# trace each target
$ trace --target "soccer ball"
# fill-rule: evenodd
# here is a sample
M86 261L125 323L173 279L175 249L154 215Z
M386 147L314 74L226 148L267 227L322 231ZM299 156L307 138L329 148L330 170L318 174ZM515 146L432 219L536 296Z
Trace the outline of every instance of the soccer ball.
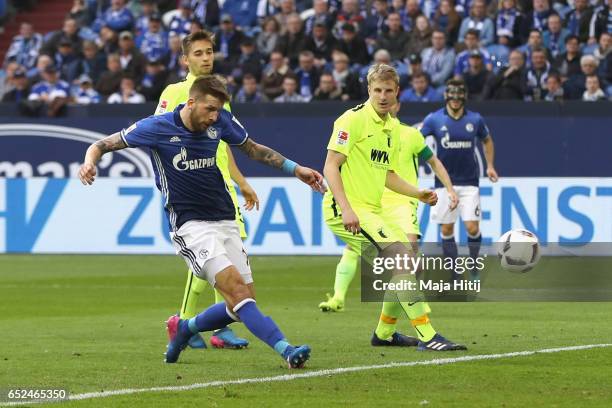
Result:
M532 269L538 262L540 258L540 250L538 238L535 234L527 230L521 229L513 229L503 234L498 241L497 251L502 268L510 272L517 273L524 273Z

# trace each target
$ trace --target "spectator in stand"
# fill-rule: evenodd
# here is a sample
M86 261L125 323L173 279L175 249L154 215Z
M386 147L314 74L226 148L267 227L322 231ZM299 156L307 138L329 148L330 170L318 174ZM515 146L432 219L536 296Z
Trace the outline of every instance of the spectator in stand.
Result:
M334 51L332 58L333 62L333 69L331 73L335 83L341 92L341 99L345 101L348 100L361 100L362 96L361 87L358 76L356 73L349 71L350 63L348 56L340 51Z
M524 15L516 8L516 0L502 0L501 5L496 18L496 35L498 39L498 43L510 47L515 47L525 42L527 38L527 33L524 32L525 26Z
M169 52L165 57L163 61L169 75L173 73L177 74L181 70L181 66L180 62L182 54L182 41L179 35L169 35Z
M409 32L412 31L415 25L417 17L423 14L420 9L419 0L407 0L403 12L401 10L399 13L401 20L401 24L405 32Z
M491 79L493 75L484 65L482 56L478 50L474 50L470 52L468 61L469 65L468 71L462 74L462 78L466 84L469 99L478 101L484 99L484 92L486 83Z
M82 40L79 34L79 28L75 19L70 18L64 19L63 28L50 34L49 39L45 42L40 50L41 54L53 55L57 52L60 42L67 40L71 41L73 44L73 49L79 54L81 51Z
M509 56L509 65L496 75L491 77L485 86L483 93L484 99L505 100L524 100L527 93L526 73L524 56L519 50L512 50Z
M367 16L363 24L362 32L366 42L371 46L374 46L377 38L388 30L386 21L389 15L390 10L387 0L374 0L374 11ZM317 0L322 1L324 0Z
M167 71L161 60L149 60L146 66L146 70L138 88L138 91L144 96L147 101L158 101L165 86L168 75Z
M332 51L337 45L335 38L330 33L325 25L321 23L316 23L313 30L312 36L307 37L304 45L304 49L313 52L315 59L315 65L318 67L323 67L331 58Z
M533 0L533 11L526 14L526 26L528 30L536 30L543 31L547 30L548 25L547 20L551 13L550 5L548 0Z
M599 44L598 48L594 50L593 56L598 60L598 75L603 81L602 85L609 86L612 84L612 34L605 32L599 38Z
M109 96L107 103L112 104L139 104L145 102L145 98L141 93L136 92L134 79L125 75L121 80L120 85L120 90L116 92Z
M570 35L565 38L565 52L556 57L553 62L553 67L560 75L563 81L572 76L580 73L580 60L582 56L580 50L578 36Z
M558 14L554 13L549 16L547 21L548 25L548 31L543 32L543 44L548 50L551 57L555 58L559 55L565 52L565 40L571 34L568 30L562 27L562 22L561 18Z
M257 15L260 20L261 21L270 17L274 17L280 10L279 4L278 0L260 0L258 4L257 11Z
M219 25L220 11L219 5L217 0L193 0L191 1L193 13L193 20L197 22L200 26L200 30L206 27L210 29ZM191 32L195 29L192 23Z
M277 20L273 17L266 17L262 24L262 31L257 35L256 44L258 50L267 61L272 51L276 49L280 41L280 26ZM297 24L301 26L301 18ZM304 37L302 33L302 43L303 45ZM291 24L291 18L288 23ZM285 34L288 35L291 31ZM300 30L297 31L299 34Z
M586 77L597 74L598 66L598 61L593 55L582 55L580 62L581 71L578 73L572 76L563 84L566 98L569 99L581 99L585 90Z
M361 66L369 64L370 58L366 43L362 38L357 35L355 27L350 23L345 23L342 27L342 35L336 48L348 55L352 64L357 64Z
M4 94L1 101L4 102L12 102L18 104L24 101L28 101L29 91L30 93L28 80L26 75L26 71L24 67L18 66L12 75L11 84L12 89Z
M326 25L329 31L332 31L335 21L335 14L330 12L327 0L314 0L313 5L314 14L306 19L304 23L305 34L310 36L314 27L315 23L320 22Z
M192 13L191 4L190 0L181 0L179 4L179 14L173 16L168 25L168 31L170 36L175 35L181 39L190 33L192 21Z
M215 60L219 62L218 67L220 72L226 75L230 73L233 66L241 54L240 46L245 36L242 32L235 29L232 17L228 14L223 14L221 18L221 25L215 36L217 44L218 50L215 54Z
M455 61L455 54L453 50L446 46L446 37L444 32L436 29L432 34L432 46L423 50L421 54L423 69L431 79L431 85L436 88L440 88L444 86L447 80L452 75Z
M150 18L154 14L159 13L155 0L143 0L141 3L141 14L135 21L135 32L138 37L148 31Z
M42 74L46 67L54 65L54 61L50 56L45 54L41 54L37 59L36 65L34 68L27 71L27 76L29 80L30 86L44 80L43 79ZM14 68L18 67L18 64L14 63L9 63L9 66L14 64ZM8 72L8 66L7 69Z
M126 0L111 0L111 6L94 22L93 27L94 31L99 32L104 25L108 27L117 33L124 31L129 31L133 28L134 22L134 18L130 10L126 6Z
M494 42L495 31L493 21L486 16L486 4L484 0L474 0L472 3L470 16L463 19L459 32L458 40L463 41L468 30L474 30L478 31L479 35L480 44L482 47L486 47ZM534 0L538 2L542 0Z
M482 56L483 61L488 70L492 69L489 53L484 48L480 47L479 36L479 31L471 29L465 34L464 41L465 50L459 53L456 58L454 72L455 77L459 78L461 74L467 71L469 67L469 55L471 51L478 50Z
M381 35L378 39L376 46L377 49L384 49L388 51L392 60L397 61L401 60L407 55L407 48L409 44L410 34L403 29L401 22L401 18L399 14L394 12L390 14L387 19L387 23L389 30Z
M107 70L101 74L96 84L96 89L102 96L106 97L119 90L120 83L123 75L124 75L121 66L120 58L119 54L110 54L107 58Z
M258 22L256 13L257 11L258 0L224 0L221 10L222 14L228 14L232 16L232 19L237 29L248 33L252 28L256 26Z
M546 51L542 48L533 48L531 55L531 66L527 71L527 97L526 95L527 100L536 101L540 101L544 98L547 87L547 78L551 70L550 65L546 57Z
M341 101L342 91L339 87L337 87L332 74L326 72L321 75L319 83L319 87L315 90L314 95L312 100L317 101Z
M445 32L447 44L450 47L454 46L456 41L461 23L461 18L454 8L452 0L441 0L438 8L432 20L433 29Z
M411 83L411 87L401 92L399 99L400 102L438 102L442 100L441 96L434 88L430 86L427 76L423 73L417 73L412 76Z
M286 76L283 81L282 85L283 93L279 96L274 99L274 102L279 103L304 103L310 100L300 95L297 91L298 82L294 76Z
M137 81L141 80L144 74L147 59L136 47L132 33L128 31L125 31L120 34L119 45L119 52L121 67L123 74L132 77Z
M92 41L87 40L83 42L83 57L80 61L78 69L79 75L84 74L88 75L92 79L93 83L97 82L101 74L106 68L106 58L105 54L99 51L97 45Z
M0 70L0 97L14 88L13 78L15 72L22 66L13 61L14 62L9 62L6 66L4 70Z
M303 24L301 19L298 14L295 13L287 17L287 27L286 31L279 39L277 50L279 51L289 59L289 63L291 67L295 67L298 62L299 53L304 49L306 41L306 37L303 30Z
M293 74L287 63L284 55L278 51L273 51L270 57L270 63L268 68L264 72L261 83L263 92L269 100L273 100L284 92L282 87L284 78Z
M537 49L542 49L544 52L547 60L550 60L549 55L548 49L545 48L543 43L542 34L538 29L532 29L529 34L528 40L526 44L517 48L526 55L526 61L527 68L530 68L532 59L531 58L532 50Z
M268 102L268 98L259 90L256 78L252 75L247 73L243 76L242 81L242 86L236 94L234 98L234 103L249 103Z
M546 101L564 101L564 92L561 81L561 78L558 73L551 72L547 79L547 88L544 99Z
M232 70L228 80L232 86L236 86L242 82L242 78L246 73L253 75L257 81L260 81L264 64L263 58L256 48L254 40L249 37L244 37L241 44L241 54Z
M358 33L363 30L362 26L363 26L365 19L361 13L359 4L359 0L342 0L342 8L338 13L336 19L336 23L334 28L333 33L335 37L340 38L342 34L342 26L346 23L351 23L355 28Z
M414 53L419 54L426 48L432 46L432 30L429 24L428 19L424 16L419 16L416 20L415 26L413 30L409 35L409 43L406 48L406 51L409 55Z
M407 75L400 74L400 88L405 88L410 81L413 75L423 73L425 74L425 71L423 69L422 60L419 54L410 54L406 59L408 66L406 71Z
M60 42L57 52L54 57L56 67L59 71L60 78L70 83L72 83L78 76L79 72L78 72L81 60L77 55L72 48L72 42L66 39L65 39Z
M432 20L439 6L440 0L420 0L419 3L419 7L425 17L430 21Z
M79 88L71 94L75 104L83 105L96 104L101 102L101 97L99 93L94 90L92 79L86 74L82 74L78 79Z
M591 44L595 44L599 39L602 33L606 32L612 34L612 0L607 0L606 4L600 7L595 10L590 23L589 38L588 42Z
M294 0L279 0L280 4L280 8L279 12L275 14L275 17L279 23L281 28L281 33L284 33L287 27L288 18L292 15L297 13Z
M84 0L74 0L73 5L68 15L68 16L76 21L79 27L86 27L90 25L93 21L95 17L90 9L86 5Z
M118 40L119 36L120 35L106 26L101 28L100 34L97 40L97 44L99 48L104 54L108 55L112 53L116 53L119 49Z
M35 66L36 60L43 43L43 38L41 34L35 33L32 24L24 21L20 26L20 33L14 37L5 56L4 65L13 61L27 69L31 69Z
M168 36L162 25L161 18L161 14L155 13L149 16L149 23L148 30L136 38L136 45L143 55L149 60L158 60L164 57L168 51Z
M593 7L589 4L589 0L574 0L574 6L565 16L566 27L570 32L573 35L577 36L580 43L586 43L589 39L589 32L591 19L593 15Z
M601 89L599 80L598 76L594 75L588 75L585 82L586 88L582 96L582 100L591 102L594 101L605 100L606 96L605 92Z
M66 104L67 104L70 93L70 85L64 81L60 80L56 68L52 65L48 65L42 72L42 81L34 85L28 97L28 101L35 101L41 103L42 106L46 107L47 115L53 117L58 116Z
M168 77L166 81L166 86L170 84L176 83L182 81L186 78L188 73L188 69L186 64L185 59L181 58L179 60L179 66L173 70L168 72Z
M314 63L314 54L310 51L305 50L300 53L299 58L299 67L294 71L298 86L298 93L308 101L312 98L314 92L319 85L320 74Z

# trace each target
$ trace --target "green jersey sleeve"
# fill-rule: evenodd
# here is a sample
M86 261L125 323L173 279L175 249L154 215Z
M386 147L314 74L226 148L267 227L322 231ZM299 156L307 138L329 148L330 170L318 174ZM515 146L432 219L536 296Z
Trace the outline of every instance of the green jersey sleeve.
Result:
M348 157L352 149L362 133L358 131L359 127L357 120L357 115L352 115L347 112L340 117L335 121L331 137L327 147L328 150L332 150L343 154Z

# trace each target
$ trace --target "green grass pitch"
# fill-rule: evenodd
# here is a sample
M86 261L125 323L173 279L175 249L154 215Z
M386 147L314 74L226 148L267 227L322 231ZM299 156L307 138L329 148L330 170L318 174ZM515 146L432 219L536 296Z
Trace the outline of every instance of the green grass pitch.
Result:
M240 351L224 350L185 351L175 366L162 363L166 340L164 320L178 309L187 272L183 261L173 256L40 256L0 255L0 387L65 387L73 394L132 388L178 386L215 381L268 377L327 369L500 353L612 342L612 303L433 303L431 316L435 327L444 335L469 346L468 353L420 353L413 349L371 348L369 341L380 311L379 304L359 303L359 285L354 281L344 313L322 314L316 307L332 286L336 257L251 257L259 307L275 319L291 342L310 344L314 352L305 370L288 371L280 358L238 324L233 325L238 334L252 340L249 349ZM603 348L435 365L390 368L265 383L217 386L187 391L150 392L61 403L58 407L198 407L347 406L482 407L609 407L612 400L612 348ZM200 301L203 309L213 300L211 291ZM399 327L406 333L412 332L404 319Z

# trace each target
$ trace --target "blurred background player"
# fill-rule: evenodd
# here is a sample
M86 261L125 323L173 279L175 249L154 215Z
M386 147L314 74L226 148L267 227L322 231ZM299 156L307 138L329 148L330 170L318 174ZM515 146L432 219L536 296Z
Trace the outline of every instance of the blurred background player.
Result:
M401 178L414 186L418 186L418 163L419 159L427 162L446 189L450 199L449 204L450 209L454 209L457 205L457 197L448 174L444 166L425 143L423 135L415 128L400 122L398 163L395 171ZM383 212L389 216L402 230L407 239L414 246L418 241L421 235L417 213L419 199L396 193L388 188L385 188L382 198ZM320 303L319 308L324 312L336 312L344 310L346 293L359 267L359 254L352 250L350 246L345 246L341 259L336 268L333 298L328 295L328 300ZM396 118L401 106L398 102L390 111L391 116Z
M256 336L268 345L286 361L290 368L301 368L310 357L310 347L291 345L272 319L263 315L256 304L253 279L248 257L235 222L236 212L224 179L216 163L218 145L221 140L236 146L250 158L294 176L318 192L325 192L322 175L309 168L301 166L266 146L254 142L236 118L222 106L230 99L222 80L214 76L200 77L193 83L186 103L159 117L150 116L123 130L93 144L87 150L84 162L79 171L79 177L84 185L90 185L95 181L97 164L105 153L128 148L145 147L150 149L152 165L155 171L155 183L165 199L165 212L170 226L170 235L177 254L181 255L192 271L201 279L205 279L221 293L225 301L214 304L194 318L184 320L175 315L168 320L170 340L165 357L165 363L175 363L193 334L218 329L240 320ZM172 140L178 137L181 141L180 146Z
M454 224L460 214L467 231L470 256L476 258L479 252L482 239L479 227L481 214L479 190L479 181L480 171L475 149L478 141L482 142L486 163L486 175L493 183L499 179L494 166L494 144L490 132L481 114L464 109L467 96L465 83L460 79L447 80L447 86L444 94L446 106L438 111L431 113L426 117L420 130L423 136L434 136L437 148L436 153L447 170L458 197L458 206L452 210L448 204L451 199L439 178L435 178L435 185L439 198L439 204L431 210L431 220L441 226L444 257L456 257L458 252L454 234ZM472 279L479 279L477 271L473 269L470 273ZM460 279L458 275L454 274L452 279Z
M212 34L206 31L199 31L185 37L182 42L183 60L189 71L185 80L168 86L163 91L156 109L156 115L174 110L178 105L187 101L190 87L197 78L211 74L213 69L214 55L214 39ZM242 239L246 238L246 231L235 189L234 182L238 185L246 203L244 207L248 211L255 207L259 210L259 201L255 192L246 180L238 168L229 147L225 142L221 141L218 146L217 157L217 164L223 176L231 195L236 211L236 221L239 227ZM180 315L181 319L188 319L194 317L199 310L197 306L198 300L203 291L208 285L206 281L198 278L189 270ZM249 342L245 339L237 338L231 329L224 328L215 332L210 341L212 346L218 348L234 348L239 349L247 346ZM190 341L189 345L193 348L205 348L206 344L197 332ZM215 290L215 302L221 302L224 298ZM226 102L223 108L231 112L230 104Z
M386 187L400 194L416 198L431 205L435 205L437 200L435 192L428 190L421 190L401 179L395 171L398 165L400 122L389 114L397 100L399 89L399 77L395 69L385 64L375 64L369 69L367 77L369 98L365 103L347 111L336 120L329 143L324 172L329 188L323 200L325 222L332 232L349 246L351 250L367 258L373 255L362 252L363 248L369 245L376 249L376 256L387 258L398 256L412 256L411 249L405 245L406 236L395 220L382 210L382 195ZM393 300L384 301L378 325L370 342L375 346L416 346L420 350L438 351L465 350L465 346L453 343L436 332L432 326L428 316L430 308L418 294L405 301ZM418 339L403 335L396 331L397 320L403 309L408 316L418 335Z

